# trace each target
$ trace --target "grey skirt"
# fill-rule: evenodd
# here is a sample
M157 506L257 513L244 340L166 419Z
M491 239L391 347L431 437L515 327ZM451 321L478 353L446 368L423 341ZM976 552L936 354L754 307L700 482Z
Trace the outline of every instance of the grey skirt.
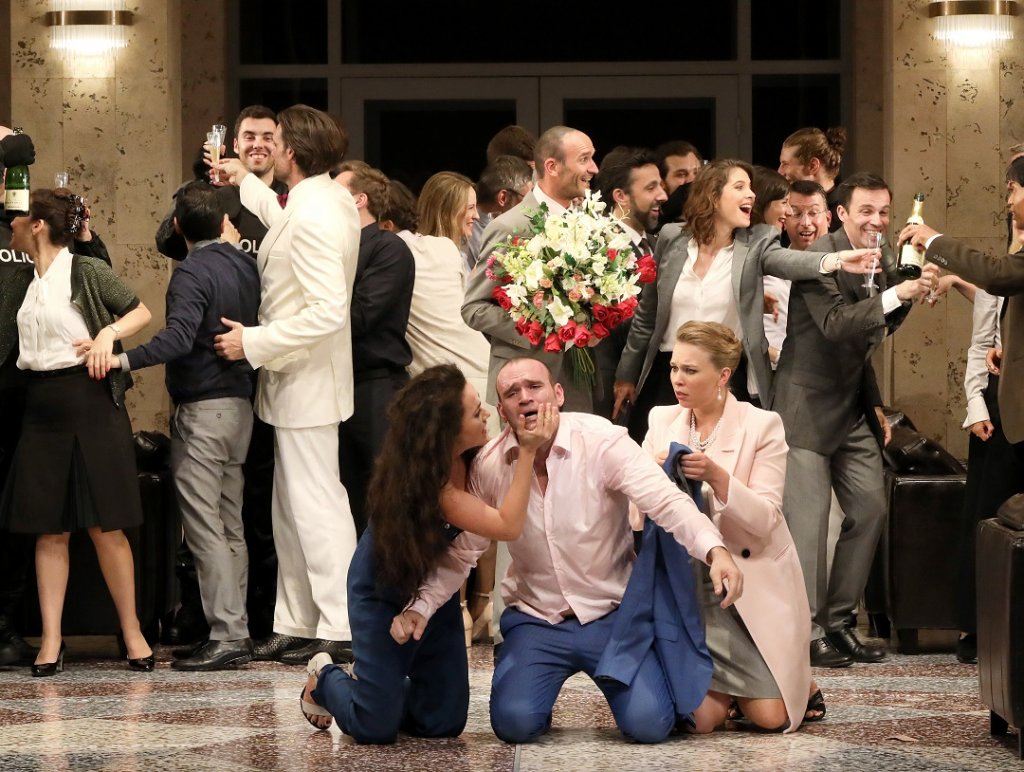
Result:
M770 699L781 698L781 693L775 680L734 605L726 609L720 608L721 596L715 595L708 566L698 560L692 560L695 582L706 633L706 642L713 660L713 672L710 690L737 697Z

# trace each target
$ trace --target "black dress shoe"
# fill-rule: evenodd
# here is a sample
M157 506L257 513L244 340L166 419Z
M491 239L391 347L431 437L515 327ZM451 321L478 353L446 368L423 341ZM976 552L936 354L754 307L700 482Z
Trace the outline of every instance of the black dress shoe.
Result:
M887 658L884 648L863 644L857 637L852 628L844 627L839 630L826 633L826 638L838 651L849 656L854 662L871 663L879 662Z
M335 664L353 662L353 656L350 641L337 641L322 639L316 639L309 642L306 646L290 650L282 655L278 661L288 664L299 665L305 665L316 654L322 652L328 653Z
M810 661L812 666L834 668L848 667L853 662L852 658L838 650L826 637L813 640L810 645Z
M259 661L281 661L280 657L289 650L305 647L312 639L290 636L278 633L274 633L268 637L254 643L253 652L253 659Z
M230 668L250 662L253 658L253 643L250 637L238 640L226 641L208 641L199 648L192 657L176 660L171 665L173 669L188 671L209 671Z
M3 664L20 664L25 665L33 663L38 653L38 649L29 644L14 630L8 626L0 627L0 649L12 649L16 654L16 659L10 662L3 662Z
M977 638L975 634L968 634L958 639L956 650L956 659L963 664L977 664Z
M20 655L16 648L11 643L0 644L0 666L12 665L17 663L20 659Z
M173 649L171 653L174 660L179 660L189 658L195 655L208 641L208 639L192 645Z

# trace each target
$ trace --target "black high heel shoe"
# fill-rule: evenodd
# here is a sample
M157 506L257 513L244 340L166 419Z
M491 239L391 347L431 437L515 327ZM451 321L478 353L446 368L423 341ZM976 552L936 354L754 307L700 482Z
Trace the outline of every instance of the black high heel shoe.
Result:
M63 662L65 651L65 644L62 639L58 655L56 662L37 664L32 664L31 671L33 677L47 677L55 675L56 673L63 672Z
M128 666L130 670L141 672L152 672L155 667L155 656L152 654L141 658L127 658Z

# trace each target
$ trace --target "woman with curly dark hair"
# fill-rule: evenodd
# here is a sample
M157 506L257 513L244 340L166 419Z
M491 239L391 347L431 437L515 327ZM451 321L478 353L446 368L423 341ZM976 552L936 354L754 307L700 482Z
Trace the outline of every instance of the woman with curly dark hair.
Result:
M662 229L653 258L658 262L657 281L644 289L615 375L615 417L626 402L634 403L629 426L630 435L640 443L647 432L647 415L653 406L676 404L668 376L675 331L686 321L718 322L732 329L743 342L744 358L733 380L733 391L748 401L756 394L767 398L772 380L763 323L764 295L762 276L768 274L791 280L810 280L841 269L861 274L869 269L871 250L851 250L827 254L789 250L781 247L779 228L751 223L756 197L752 188L753 168L742 160L718 159L703 167L692 184L684 213L685 227L673 223Z
M369 527L359 542L348 575L348 597L355 663L348 671L334 664L326 653L317 654L308 664L308 680L299 701L308 721L319 730L328 729L333 715L342 730L358 742L380 744L394 742L399 731L422 737L458 736L464 727L468 711L468 671L461 609L457 593L436 613L419 638L399 646L389 633L392 620L416 597L420 586L436 567L454 537L464 529L499 541L518 538L525 520L536 450L553 436L556 421L549 405L538 414L535 427L528 430L522 420L517 428L521 449L511 485L499 509L492 508L466 490L469 467L476 450L487 442L487 414L478 395L456 366L448 364L431 367L416 376L396 395L389 409L390 426L368 490Z

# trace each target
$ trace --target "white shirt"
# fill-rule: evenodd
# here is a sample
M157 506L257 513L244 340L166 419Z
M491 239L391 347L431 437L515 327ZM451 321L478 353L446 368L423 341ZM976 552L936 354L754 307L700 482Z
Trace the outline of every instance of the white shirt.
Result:
M468 379L486 381L490 347L483 334L468 327L460 315L465 293L466 266L455 244L448 238L415 234L404 230L398 233L409 247L414 257L416 270L406 337L412 351L412 362L408 370L414 375L431 366L444 363L455 363ZM494 395L481 395L486 399Z
M778 316L777 321L773 314L764 314L764 323L765 335L770 346L781 351L786 337L788 318L788 306L792 282L775 276L765 275L763 279L764 292L773 294L779 301L777 306ZM772 369L776 368L777 360L772 363Z
M971 344L967 352L964 385L967 402L967 416L962 428L966 429L977 422L991 420L985 401L983 392L988 386L989 376L985 359L989 348L1001 346L999 316L1004 299L990 294L979 287L975 293Z
M542 491L535 475L532 480L526 520L521 536L507 545L512 561L501 589L507 605L555 625L574 614L583 625L607 614L619 606L635 560L628 514L630 501L672 535L695 560L704 561L712 548L723 545L719 532L687 495L679 491L654 461L623 430L596 416L578 413L561 413L557 432L546 463L548 487ZM466 531L458 535L410 608L428 618L456 591L490 541ZM507 430L481 450L471 469L470 489L491 506L498 507L508 491L518 462L519 448L516 436Z
M568 211L567 208L545 194L538 184L533 187L533 193L538 202L547 204L549 216L560 215Z
M660 352L671 352L675 349L677 329L684 323L693 320L720 323L730 328L742 339L739 314L732 287L732 261L735 249L733 244L720 250L715 256L703 279L699 278L694 271L698 250L697 242L691 238L687 248L687 257L672 295L669 322L660 345Z
M71 303L71 274L72 254L64 247L42 277L35 272L17 316L20 352L16 367L23 370L44 371L55 370L82 364L83 358L75 354L74 340L92 338L80 310Z

